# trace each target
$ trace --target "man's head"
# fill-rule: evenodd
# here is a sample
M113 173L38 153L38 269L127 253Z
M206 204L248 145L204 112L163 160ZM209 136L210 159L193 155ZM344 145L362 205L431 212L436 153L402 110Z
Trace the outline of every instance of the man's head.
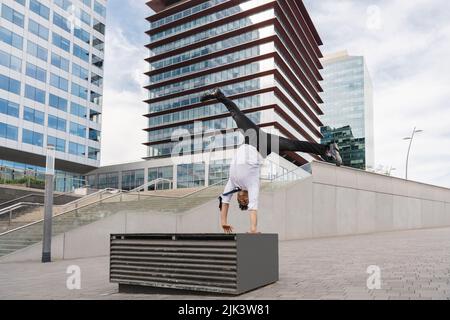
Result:
M244 211L248 210L249 199L248 195L248 191L239 191L237 196L237 200L239 204L240 209Z

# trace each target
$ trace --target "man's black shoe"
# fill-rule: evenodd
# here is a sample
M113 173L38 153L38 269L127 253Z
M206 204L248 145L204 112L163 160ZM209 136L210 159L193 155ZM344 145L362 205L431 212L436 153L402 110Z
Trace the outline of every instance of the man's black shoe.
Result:
M329 149L330 147L330 152L331 156L333 159L336 165L339 167L342 165L342 158L339 152L339 148L337 144L335 143L331 143Z
M205 93L201 98L201 102L205 102L210 100L219 99L220 97L224 97L224 95L220 89L219 88L215 88L210 92Z

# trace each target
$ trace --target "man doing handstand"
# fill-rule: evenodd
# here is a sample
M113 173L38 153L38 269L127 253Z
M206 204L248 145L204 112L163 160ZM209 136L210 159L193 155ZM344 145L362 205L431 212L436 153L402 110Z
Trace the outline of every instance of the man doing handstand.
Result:
M303 141L289 139L279 136L270 134L265 132L245 115L237 106L233 101L229 99L222 93L220 89L216 88L211 92L207 93L202 96L201 101L217 100L225 105L236 123L238 128L244 132L245 139L245 143L238 148L235 156L230 164L229 179L223 194L220 198L221 218L222 227L225 233L229 233L233 232L233 228L228 224L227 219L230 201L234 193L238 193L237 198L241 210L248 210L250 213L250 218L251 226L250 233L257 233L257 218L258 202L260 182L260 168L264 158L273 152L283 155L286 152L303 152L317 155L327 162L332 162L339 166L343 163L336 143L325 145Z

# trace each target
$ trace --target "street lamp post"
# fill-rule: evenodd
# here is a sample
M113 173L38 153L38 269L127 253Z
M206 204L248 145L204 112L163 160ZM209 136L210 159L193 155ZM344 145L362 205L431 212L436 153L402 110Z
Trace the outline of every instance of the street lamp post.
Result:
M46 162L45 183L44 213L44 223L43 238L42 259L42 263L46 263L51 262L51 249L52 227L53 205L53 194L54 176L55 172L54 168L55 164L55 147L50 144L47 148Z
M411 136L409 137L405 137L404 140L408 140L410 141L408 150L407 154L406 165L406 180L408 180L408 174L409 158L412 144L414 137L416 133L420 133L424 131L422 130L417 130L416 126L413 131Z

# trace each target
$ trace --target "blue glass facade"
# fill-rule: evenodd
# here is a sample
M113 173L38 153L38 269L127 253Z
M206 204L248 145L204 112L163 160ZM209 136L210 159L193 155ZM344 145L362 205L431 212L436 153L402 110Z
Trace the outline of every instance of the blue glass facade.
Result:
M29 178L41 181L45 181L45 167L37 166L19 162L0 160L0 184L10 182L23 180L25 181ZM76 188L82 187L86 185L84 176L66 172L60 170L56 170L55 173L54 187L55 191L64 192L69 192ZM0 125L0 133L1 131L1 123Z
M99 137L101 132L103 61L104 52L106 0L1 0L0 6L0 122L6 134L0 136L0 160L32 166L40 166L44 163L47 144L53 144L56 148L57 168L66 171L69 176L77 177L100 165L100 141Z
M331 137L335 137L337 141L344 139L342 143L344 165L362 169L369 167L373 167L374 157L374 147L372 86L365 62L364 57L358 56L349 56L345 53L340 53L326 57L323 61L324 66L323 75L324 80L322 84L324 90L322 97L324 101L323 108L324 114L321 119L325 126L321 129L324 136L323 143L330 142ZM351 138L355 140L350 143Z

